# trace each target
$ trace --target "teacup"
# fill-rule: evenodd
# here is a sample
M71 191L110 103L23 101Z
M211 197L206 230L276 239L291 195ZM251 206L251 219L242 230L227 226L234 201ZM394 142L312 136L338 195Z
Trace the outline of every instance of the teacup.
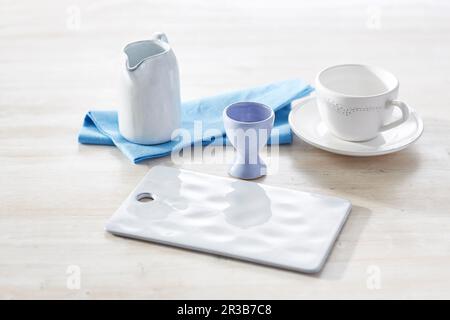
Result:
M406 103L396 100L399 88L399 82L393 74L381 68L367 65L351 64L344 64L326 68L317 75L315 83L318 108L322 119L332 134L344 140L351 141L366 141L374 138L381 132L391 129L400 125L408 119L410 110ZM386 124L392 117L394 107L398 107L402 114L401 118Z

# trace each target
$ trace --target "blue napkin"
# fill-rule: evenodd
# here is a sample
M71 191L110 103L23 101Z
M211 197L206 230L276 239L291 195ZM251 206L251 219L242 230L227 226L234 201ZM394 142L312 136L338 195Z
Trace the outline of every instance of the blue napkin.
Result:
M268 143L288 144L292 142L292 136L288 122L291 101L307 95L314 89L301 80L288 80L248 89L242 90L182 103L182 128L188 131L191 138L181 137L169 142L156 145L142 145L131 143L121 136L118 129L117 111L89 111L86 115L78 139L81 144L109 145L115 145L132 161L136 163L149 159L168 155L172 152L191 145L200 143L204 145L212 143L223 143L225 133L222 120L223 109L230 104L239 101L250 101L262 103L271 107L275 112L275 118L274 129ZM202 133L194 135L194 124L196 120L201 121ZM209 135L208 131L216 131Z

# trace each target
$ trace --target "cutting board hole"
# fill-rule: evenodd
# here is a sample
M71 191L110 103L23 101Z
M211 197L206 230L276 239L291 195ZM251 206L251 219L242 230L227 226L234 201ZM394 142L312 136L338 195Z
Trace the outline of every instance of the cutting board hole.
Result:
M136 196L136 200L143 203L150 202L154 200L155 199L153 195L150 193L141 193Z

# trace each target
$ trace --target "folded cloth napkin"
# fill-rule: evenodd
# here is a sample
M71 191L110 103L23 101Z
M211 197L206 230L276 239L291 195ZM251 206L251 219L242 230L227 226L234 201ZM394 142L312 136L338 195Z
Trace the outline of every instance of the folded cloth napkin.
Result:
M201 144L206 145L223 138L225 133L222 120L222 113L225 107L232 103L242 101L250 101L262 103L271 107L275 112L275 123L268 143L288 144L292 142L292 136L288 122L288 117L291 101L307 95L314 89L301 80L288 80L248 89L242 90L182 103L182 127L188 134L169 142L156 145L141 145L130 142L121 136L118 129L117 111L89 111L86 115L78 139L81 144L110 145L116 145L132 162L137 163L144 160L168 155L172 152L194 144ZM201 131L198 135L199 124L201 120Z

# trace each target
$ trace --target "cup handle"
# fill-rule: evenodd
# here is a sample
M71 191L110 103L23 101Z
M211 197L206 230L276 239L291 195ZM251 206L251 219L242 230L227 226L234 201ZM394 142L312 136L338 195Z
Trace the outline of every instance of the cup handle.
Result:
M167 36L166 37L165 33L161 32L155 32L153 35L153 39L162 41L168 43L169 43Z
M380 128L380 131L384 131L389 130L400 125L408 120L410 114L410 110L409 106L405 103L401 101L397 100L393 100L389 102L389 107L392 106L398 107L401 111L403 116L399 119L388 124L384 125Z

